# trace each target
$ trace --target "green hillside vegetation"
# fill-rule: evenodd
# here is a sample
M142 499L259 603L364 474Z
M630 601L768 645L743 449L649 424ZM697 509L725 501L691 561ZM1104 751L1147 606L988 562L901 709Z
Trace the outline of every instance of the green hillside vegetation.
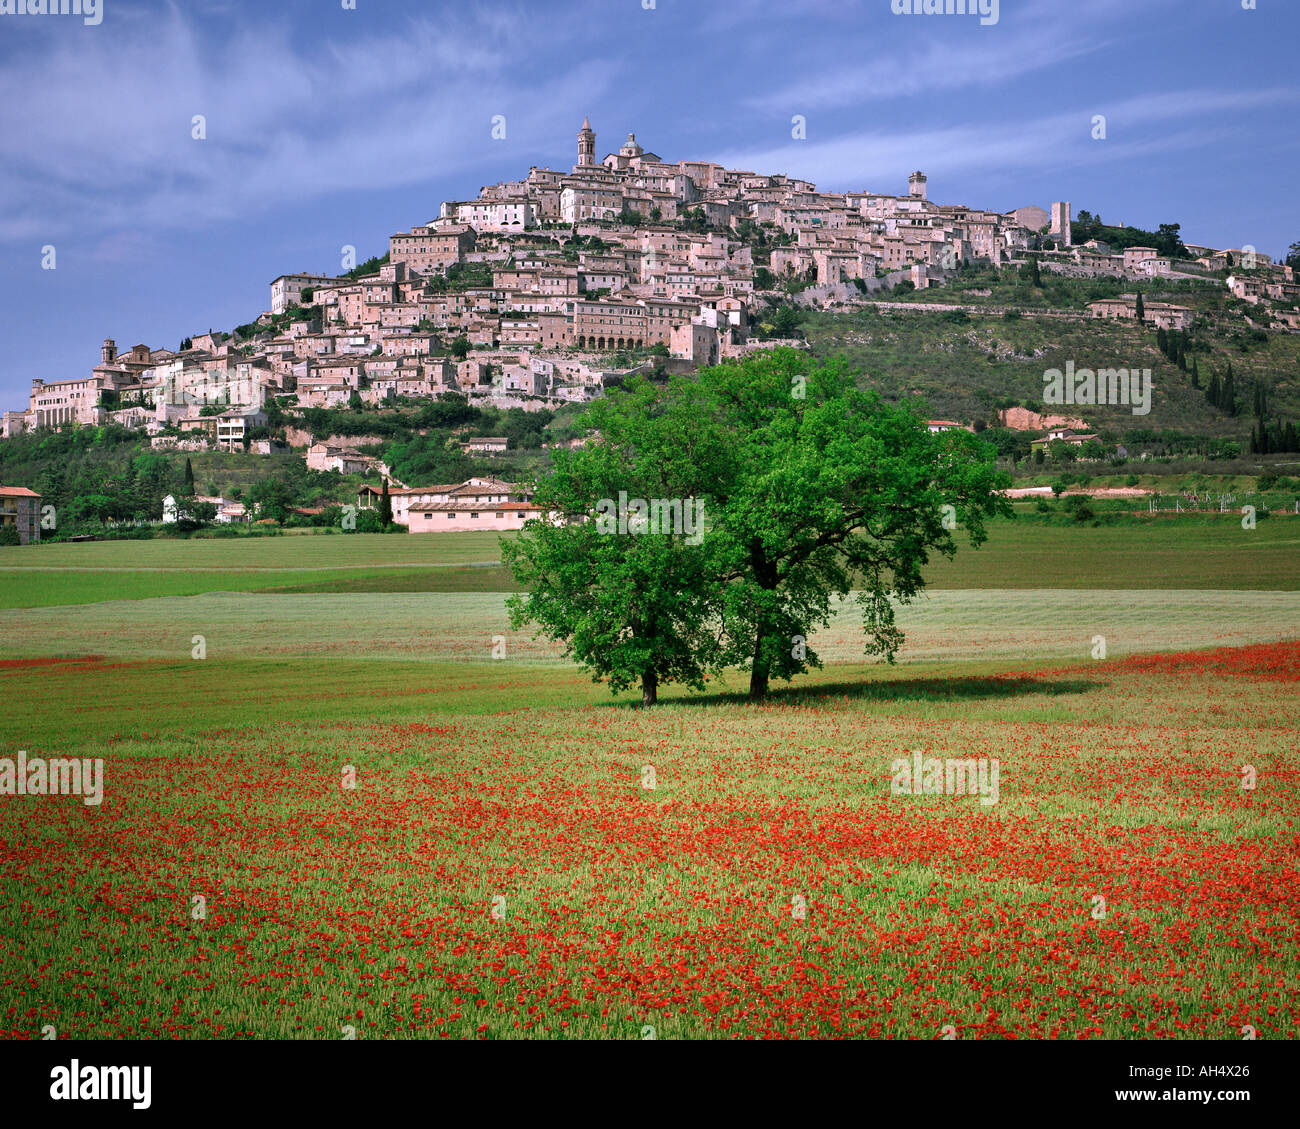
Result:
M1245 334L1206 324L1189 330L1184 372L1160 349L1157 331L1127 320L1007 318L994 313L882 311L870 307L850 313L804 312L799 322L815 356L845 355L863 374L863 381L893 399L915 394L927 398L935 417L994 423L997 409L1019 405L1036 411L1078 415L1116 441L1133 429L1167 430L1209 438L1233 438L1246 450L1251 433L1251 393L1256 382L1266 389L1271 416L1290 421L1300 416L1300 335L1276 333ZM1064 369L1069 360L1078 368L1152 368L1152 412L1136 417L1127 406L1051 406L1043 404L1043 373L1050 368ZM1235 417L1209 403L1206 394L1212 379L1233 372L1240 404ZM926 292L926 300L937 300L942 291ZM1200 386L1193 385L1193 363Z
M43 536L52 541L130 523L160 522L166 495L185 496L187 460L193 471L193 493L274 506L267 512L283 524L338 523L337 505L353 503L362 484L381 482L378 472L346 475L308 470L301 450L259 455L246 452L153 450L148 436L111 424L37 431L0 442L0 483L29 487L42 495L42 504L55 506L58 527ZM511 480L530 478L550 460L544 445L574 438L576 407L536 411L472 407L456 398L376 410L312 409L282 417L272 434L282 438L287 424L308 428L315 436L375 437L379 442L357 444L363 453L384 458L398 479L416 486L463 481L474 476L491 476ZM475 436L505 436L510 448L504 456L474 457L461 452L458 443ZM288 508L323 509L329 512L318 518L291 515Z

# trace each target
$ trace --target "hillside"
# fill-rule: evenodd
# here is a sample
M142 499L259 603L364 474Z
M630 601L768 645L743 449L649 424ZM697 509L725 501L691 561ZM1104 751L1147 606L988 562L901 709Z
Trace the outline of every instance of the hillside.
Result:
M886 294L885 299L895 303L976 307L945 310L875 309L801 312L800 325L817 357L843 356L864 373L864 382L891 399L911 395L925 396L935 417L993 422L996 408L1017 404L1040 411L1049 410L1043 403L1044 371L1074 362L1077 368L1152 368L1152 409L1147 416L1134 416L1127 406L1070 409L1116 441L1133 428L1165 429L1212 438L1233 438L1247 444L1252 423L1250 394L1255 381L1268 390L1270 417L1292 420L1300 416L1300 333L1229 328L1218 321L1225 300L1223 292L1154 285L1142 290L1147 301L1169 301L1194 308L1199 316L1188 336L1187 364L1199 370L1201 389L1158 348L1156 331L1132 321L1087 319L1083 306L1105 287L1096 281L1045 278L1046 296L1006 278L999 287L984 279L960 280L958 287ZM1225 374L1231 365L1241 405L1235 418L1208 403L1204 392L1214 374ZM1033 303L1023 301L1025 290L1056 307L1080 311L1076 318L1033 316ZM1002 312L1006 306L1027 311L1019 316Z

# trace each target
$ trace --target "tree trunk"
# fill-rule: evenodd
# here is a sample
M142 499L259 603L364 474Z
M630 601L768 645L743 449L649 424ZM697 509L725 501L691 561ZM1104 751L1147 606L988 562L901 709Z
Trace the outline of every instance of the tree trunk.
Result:
M770 652L765 651L765 642L772 629L767 613L763 611L759 614L755 628L755 647L751 666L750 701L762 701L768 694L771 665ZM761 588L769 592L777 590L779 579L776 566L769 561L759 545L751 547L751 557L755 576Z
M757 637L752 665L749 696L751 701L761 701L767 696L769 681L769 663L763 655L763 625L760 625L759 632Z
M657 700L658 679L657 672L652 670L643 673L641 677L642 691L642 707L648 707L656 704Z

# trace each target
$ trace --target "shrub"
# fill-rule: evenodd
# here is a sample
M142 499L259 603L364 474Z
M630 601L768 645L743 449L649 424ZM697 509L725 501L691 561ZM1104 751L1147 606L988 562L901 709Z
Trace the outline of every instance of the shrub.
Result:
M0 546L20 545L21 541L16 525L11 525L8 524L0 526Z

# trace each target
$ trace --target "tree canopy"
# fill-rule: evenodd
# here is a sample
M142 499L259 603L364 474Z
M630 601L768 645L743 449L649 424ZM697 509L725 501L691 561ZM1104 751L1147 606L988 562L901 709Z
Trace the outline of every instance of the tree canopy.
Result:
M591 437L582 449L556 452L554 470L538 481L535 500L552 518L533 522L518 541L503 541L503 557L527 591L508 602L515 628L531 622L565 645L567 654L618 691L640 681L643 704L654 703L659 685L675 680L695 689L730 667L749 671L751 699L765 698L772 678L789 679L821 663L806 638L831 619L833 599L857 592L868 652L892 661L903 639L894 622L893 603L912 600L924 587L923 569L934 553L953 556L959 522L975 546L984 539L984 518L1010 509L995 491L1007 481L995 470L993 448L962 429L931 434L921 404L892 405L861 389L844 363L819 364L800 351L782 348L655 385L638 378L593 404L581 418ZM615 499L646 500L652 515L648 530L629 521L616 532L598 518ZM681 513L675 529L654 526L655 499L660 513Z

